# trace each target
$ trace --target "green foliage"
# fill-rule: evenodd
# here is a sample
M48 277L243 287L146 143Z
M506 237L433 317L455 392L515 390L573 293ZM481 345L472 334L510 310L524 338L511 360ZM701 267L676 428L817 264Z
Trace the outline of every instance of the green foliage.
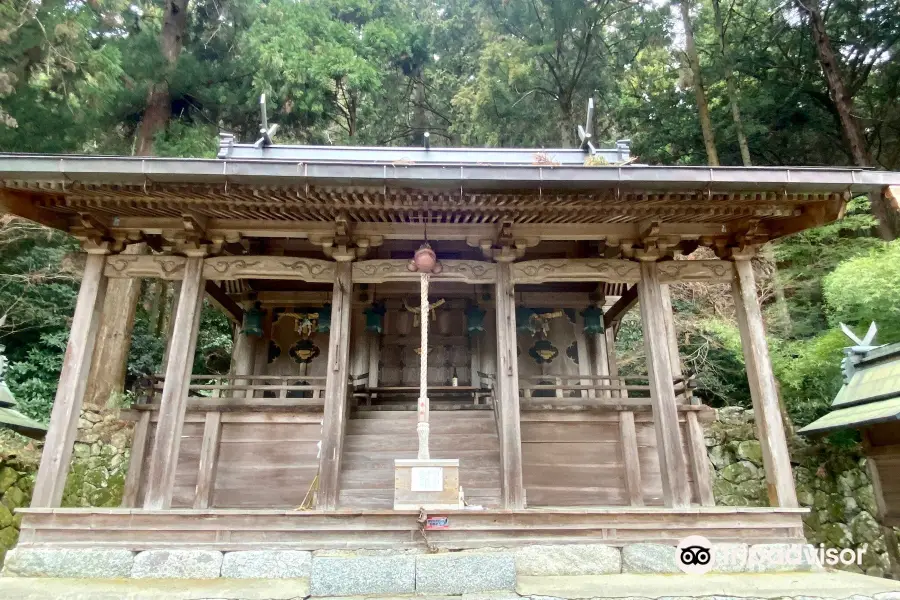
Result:
M810 339L788 342L782 345L770 345L773 367L780 384L782 398L794 422L801 426L810 422L825 413L842 385L840 363L843 356L842 349L850 343L839 329L830 329Z
M55 395L67 341L68 331L58 330L50 333L41 334L37 342L30 345L21 359L11 363L6 375L6 380L16 400L18 410L29 417L45 422L49 420L50 413Z
M823 284L830 322L834 323L843 322L848 324L865 326L874 321L879 325L879 342L884 343L900 341L900 242L879 245L867 254L848 259L838 265L836 269L825 277Z
M884 243L874 237L875 221L870 212L868 199L861 197L852 200L848 205L845 218L832 224L804 231L779 242L775 247L775 256L778 266L777 285L781 286L788 301L792 327L792 337L803 338L813 335L829 326L823 306L825 301L822 288L825 277L843 261L853 257L866 254L872 249L882 247Z

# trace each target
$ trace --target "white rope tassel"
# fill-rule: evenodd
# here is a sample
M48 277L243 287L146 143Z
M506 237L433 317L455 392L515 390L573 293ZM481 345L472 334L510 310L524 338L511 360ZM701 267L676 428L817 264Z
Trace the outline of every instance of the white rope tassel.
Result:
M427 395L428 361L427 357L428 351L428 324L429 300L428 296L429 286L429 275L423 272L420 276L420 330L421 334L420 343L420 393L419 397L417 431L419 445L418 450L418 459L425 460L430 459L429 446L429 399Z

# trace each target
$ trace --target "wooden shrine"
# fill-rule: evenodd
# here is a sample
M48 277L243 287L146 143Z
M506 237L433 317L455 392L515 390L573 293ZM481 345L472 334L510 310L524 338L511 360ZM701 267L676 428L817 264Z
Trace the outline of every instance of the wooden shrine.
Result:
M751 262L761 243L839 219L853 195L890 193L900 174L853 169L616 166L627 160L627 144L608 150L521 150L313 147L239 143L225 135L216 160L0 154L0 208L72 234L84 244L85 268L31 509L24 511L20 546L153 548L175 544L222 549L389 547L421 544L418 510L395 510L395 470L420 456L424 429L428 461L459 461L456 476L466 505L445 512L451 525L428 538L435 546L455 548L538 542L675 542L692 533L723 541L801 540L802 526ZM59 508L107 284L118 278L157 278L177 282L178 296L164 367L129 413L136 429L122 508ZM683 281L729 285L735 301L769 490L770 508L714 507L702 425L713 413L697 402L678 355L668 286ZM223 308L236 325L231 373L214 376L190 372L204 297ZM617 368L615 340L621 318L639 303L647 359L644 377L622 377ZM409 263L427 241L441 267L424 274ZM590 152L602 155L611 166L584 166Z

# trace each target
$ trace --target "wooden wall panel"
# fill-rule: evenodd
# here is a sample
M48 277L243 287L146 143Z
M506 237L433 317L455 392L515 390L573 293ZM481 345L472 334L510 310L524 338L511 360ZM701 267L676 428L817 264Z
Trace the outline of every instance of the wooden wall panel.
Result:
M621 506L629 504L626 486L619 423L612 412L609 419L598 413L580 412L527 411L522 413L521 429L522 433L523 474L526 490L528 506ZM637 414L635 425L641 474L641 489L644 502L646 506L663 506L661 477L653 422L644 414ZM693 497L691 502L698 503L700 498ZM681 449L687 455L686 445ZM690 472L687 479L692 482Z
M293 508L301 504L318 469L317 444L321 436L320 416L297 420L296 415L273 413L246 413L246 419L236 419L236 413L226 413L229 418L223 420L217 467L213 484L211 508ZM188 421L184 424L172 508L189 508L193 505L198 477L198 470L204 423ZM141 481L138 499L143 499L146 482ZM151 424L150 435L155 435L155 424Z

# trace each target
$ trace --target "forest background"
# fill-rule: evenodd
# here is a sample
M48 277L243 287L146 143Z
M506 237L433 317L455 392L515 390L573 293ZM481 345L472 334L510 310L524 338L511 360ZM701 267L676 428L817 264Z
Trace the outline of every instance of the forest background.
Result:
M627 137L640 163L659 165L839 165L900 169L900 0L435 0L3 0L0 4L0 151L213 157L221 130L247 142L257 135L259 95L265 92L270 119L280 125L279 143L419 145L426 130L433 145L573 147L588 98L596 100L595 136L606 145ZM841 321L861 332L875 319L881 343L900 341L900 245L896 217L886 199L853 199L844 220L770 244L757 264L769 342L784 404L794 423L801 426L824 412L840 386L841 349L849 343L837 327ZM10 362L6 379L24 412L46 422L53 401L80 276L71 256L78 245L65 235L7 215L0 222L0 341ZM711 285L680 285L674 290L677 330L688 370L697 375L700 396L712 406L751 405L730 295ZM122 401L139 378L159 368L171 289L161 282L142 283ZM227 372L232 333L225 317L206 306L194 372ZM628 320L619 335L622 368L634 373L644 369L639 321Z

